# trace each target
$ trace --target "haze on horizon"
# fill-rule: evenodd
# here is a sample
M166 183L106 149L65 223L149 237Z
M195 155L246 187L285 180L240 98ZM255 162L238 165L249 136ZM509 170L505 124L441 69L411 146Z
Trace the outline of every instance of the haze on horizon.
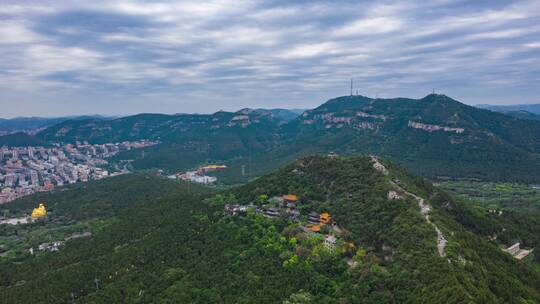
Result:
M83 1L24 1L4 0L0 5L0 95L1 117L30 116L54 116L97 113L111 115L123 115L144 112L176 113L181 112L209 113L219 110L235 110L246 107L287 108L307 108L316 106L332 97L349 94L349 78L354 78L359 93L366 96L394 97L398 96L418 98L427 95L432 89L469 104L540 103L540 1L491 1L487 2L443 0L425 1L283 1Z

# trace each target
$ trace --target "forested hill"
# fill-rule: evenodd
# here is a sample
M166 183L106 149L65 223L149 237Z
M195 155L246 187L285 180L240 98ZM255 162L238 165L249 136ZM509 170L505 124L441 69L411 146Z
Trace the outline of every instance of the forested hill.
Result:
M301 116L280 128L280 146L267 153L261 154L259 158L250 162L254 172L265 172L270 164L289 161L295 157L315 152L320 153L336 152L341 155L353 155L361 153L370 153L380 155L399 163L412 172L430 178L473 178L485 180L530 181L538 180L540 173L540 122L536 121L519 119L502 114L465 105L444 95L431 94L421 99L396 98L392 99L373 99L362 96L346 96L333 99L314 109L304 112ZM249 165L247 159L243 165Z
M110 120L98 120L94 119L80 120L70 120L48 128L36 135L44 140L64 142L87 141L93 143L117 142L126 140L149 139L160 140L169 142L182 140L186 136L202 136L211 132L218 133L223 130L249 128L264 128L270 131L276 126L286 121L275 115L269 110L242 109L236 112L230 112L220 111L213 114L178 114L174 115L158 114L141 114Z
M412 177L391 163L381 160L383 167L375 165L377 161L367 157L344 158L312 157L303 159L272 174L233 191L241 201L249 202L264 194L271 196L283 193L298 193L302 198L302 208L319 212L328 212L350 232L348 239L367 251L359 267L346 272L342 292L349 293L351 302L404 303L512 303L528 299L533 303L540 299L540 274L538 265L527 265L515 262L499 248L499 244L488 240L493 233L509 242L519 240L519 235L505 235L506 228L495 225L488 228L491 234L478 235L469 228L486 229L483 225L490 219L484 214L478 214L421 178ZM441 252L441 236L446 242ZM393 190L397 194L394 199L390 199ZM474 218L476 223L467 222Z
M19 132L11 134L0 136L0 147L5 146L15 147L24 146L40 146L47 145L47 143L40 139L23 132Z
M90 238L69 242L59 252L22 257L15 263L0 263L0 296L8 303L208 303L535 303L540 301L540 266L528 261L518 262L499 248L500 244L474 232L459 219L470 210L423 179L413 177L386 161L370 157L339 158L321 157L307 157L246 185L217 194L207 194L203 189L184 187L184 192L178 192L128 208L118 214L115 222L99 231ZM285 193L298 196L294 209L279 200ZM316 212L319 231L308 225L308 214ZM245 213L233 211L234 206L224 204L252 205ZM292 210L299 210L299 216L294 218ZM323 223L324 211L330 218ZM489 215L477 215L480 221Z
M295 119L281 119L278 111L245 109L235 112L219 112L209 115L187 115L142 114L111 120L94 120L68 121L46 129L38 134L38 138L45 141L59 142L87 141L97 143L142 139L160 140L163 144L147 148L145 158L141 160L141 153L132 151L119 155L119 158L134 159L133 165L138 169L158 168L176 171L194 167L205 162L230 162L229 166L238 167L243 165L256 174L266 173L293 159L310 153L334 151L342 155L352 155L360 153L373 153L393 160L415 173L431 178L473 178L477 179L537 182L540 175L540 121L518 119L510 116L465 105L444 95L432 94L420 99L395 98L391 99L373 99L362 96L345 96L333 99L312 110L308 110ZM238 175L232 180L242 180Z
M498 105L482 104L478 104L477 107L503 113L511 111L524 111L535 114L540 114L540 104L525 104L503 105Z
M32 133L32 134L47 127L69 120L97 119L107 119L112 118L99 115L87 115L85 116L52 117L51 118L43 117L20 117L8 119L4 119L0 118L0 133L14 133L19 132Z

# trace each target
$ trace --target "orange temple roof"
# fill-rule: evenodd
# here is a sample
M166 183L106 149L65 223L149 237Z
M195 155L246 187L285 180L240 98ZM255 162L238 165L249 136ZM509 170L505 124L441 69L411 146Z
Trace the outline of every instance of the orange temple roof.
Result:
M298 196L293 194L286 194L288 195L284 195L283 198L288 201L294 201L292 202L298 201Z
M310 227L309 227L312 232L320 232L320 225L314 225Z
M330 214L326 212L324 212L320 214L320 221L325 224L327 224L331 218Z

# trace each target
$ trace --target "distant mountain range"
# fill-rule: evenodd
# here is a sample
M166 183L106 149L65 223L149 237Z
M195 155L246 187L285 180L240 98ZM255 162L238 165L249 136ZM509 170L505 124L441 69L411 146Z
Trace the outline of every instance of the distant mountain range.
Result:
M44 129L44 128L58 124L66 121L75 120L81 121L98 120L111 120L120 117L116 116L92 115L83 115L81 116L47 117L19 117L8 119L0 118L0 135L10 134L20 132L28 133L32 134ZM304 109L283 109L279 108L273 109L262 109L255 109L262 113L270 113L275 116L275 117L284 121L291 121L305 111ZM190 115L181 113L179 114L175 114L175 116Z
M505 114L516 118L528 120L540 120L540 104L509 105L503 106L491 105L487 105L477 105L477 107Z
M417 174L432 178L470 178L486 180L537 181L540 174L540 121L517 119L507 115L466 105L444 95L431 94L421 99L396 98L390 99L374 99L362 96L345 96L332 99L318 107L304 112L287 110L244 109L236 112L219 112L212 114L143 114L108 120L95 118L64 121L38 132L35 137L42 142L64 142L87 141L93 143L100 143L142 139L160 140L162 144L146 149L144 155L139 151L135 150L118 155L118 159L134 159L133 165L138 169L161 168L171 171L183 170L207 162L225 162L231 167L222 179L235 183L266 173L287 162L304 155L334 151L341 155L376 154L393 160Z
M100 115L87 115L83 116L77 116L55 117L20 117L9 119L4 119L0 118L0 135L15 133L17 132L34 133L47 127L69 120L99 119L111 119L115 117L104 116Z
M480 104L475 106L477 106L477 107L494 111L501 112L505 112L524 111L540 115L540 104L527 104L505 105L496 105L484 104Z

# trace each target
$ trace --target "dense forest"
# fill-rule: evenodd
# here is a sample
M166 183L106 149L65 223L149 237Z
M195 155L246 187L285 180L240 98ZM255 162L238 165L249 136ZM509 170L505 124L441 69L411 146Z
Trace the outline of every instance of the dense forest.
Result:
M517 261L501 250L504 240L490 240L482 230L487 214L474 211L424 179L410 176L402 169L382 159L383 169L374 167L374 160L368 157L338 158L316 156L304 158L245 185L218 193L190 184L179 184L149 175L125 177L92 183L47 196L47 201L56 203L54 213L73 216L97 203L96 213L105 208L115 210L101 216L115 219L88 238L69 241L57 252L26 255L0 262L0 296L8 303L358 303L533 303L540 301L540 266L531 260ZM310 212L328 212L340 230L335 246L327 246L325 236L334 232L324 225L319 233L307 233L303 228ZM259 211L280 206L278 198L285 194L296 194L300 219L292 220L287 217L266 218ZM224 211L225 204L252 205L246 213L232 215ZM447 241L443 257L438 251L438 239L434 224L441 230ZM431 206L430 223L424 218L419 205L419 197ZM150 187L162 190L151 194L136 190ZM21 212L32 205L31 200L24 206L9 212ZM127 191L117 190L122 183ZM499 228L514 224L504 223Z
M185 189L176 183L168 182L150 175L142 174L130 174L88 183L80 183L64 187L57 191L50 193L38 193L4 204L0 205L0 216L7 218L23 218L30 215L33 208L37 207L38 203L44 203L49 216L32 223L17 225L0 225L0 253L6 258L17 260L27 254L29 247L37 248L39 244L63 239L77 233L92 232L102 229L116 220L116 215L126 208L133 208L139 205L149 203L171 194Z

